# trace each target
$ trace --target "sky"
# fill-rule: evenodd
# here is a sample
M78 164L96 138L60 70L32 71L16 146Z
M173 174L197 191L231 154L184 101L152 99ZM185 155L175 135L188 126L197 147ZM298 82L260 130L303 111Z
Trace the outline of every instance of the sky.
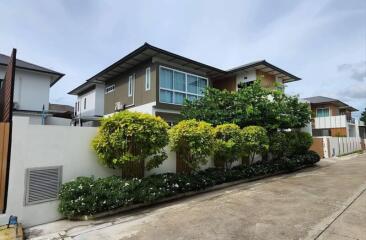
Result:
M86 80L146 42L158 47L224 70L250 62L263 59L301 78L299 82L287 83L286 93L302 97L323 96L339 99L360 110L366 109L366 0L278 0L274 1L262 0L187 0L121 1L104 0L97 1L57 0L13 1L0 0L0 53L10 54L12 48L18 48L18 58L67 74L51 88L50 102L73 105L76 97L66 94Z

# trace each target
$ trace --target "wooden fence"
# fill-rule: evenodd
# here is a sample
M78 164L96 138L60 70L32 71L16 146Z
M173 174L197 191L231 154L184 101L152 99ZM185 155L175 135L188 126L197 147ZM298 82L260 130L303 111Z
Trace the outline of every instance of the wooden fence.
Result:
M12 117L13 104L14 86L14 81L16 62L16 49L13 49L7 68L4 80L2 85L0 89L0 213L4 213L6 208L7 187L8 181L8 177L10 157L11 141Z

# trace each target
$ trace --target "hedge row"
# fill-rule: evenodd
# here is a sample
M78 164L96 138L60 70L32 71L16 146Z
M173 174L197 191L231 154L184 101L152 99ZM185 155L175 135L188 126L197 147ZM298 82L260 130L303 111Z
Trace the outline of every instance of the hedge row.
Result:
M282 161L274 162L258 162L251 165L240 165L226 171L219 168L211 168L188 175L169 173L154 175L140 179L135 178L130 180L123 179L116 176L96 179L92 177L78 177L76 180L63 184L59 194L60 200L59 210L64 216L69 217L95 214L101 212L110 210L139 203L154 202L160 199L182 193L201 190L219 184L274 173L286 170L291 171L298 167L306 165L312 165L320 160L319 156L314 152L310 151L304 154L282 159Z

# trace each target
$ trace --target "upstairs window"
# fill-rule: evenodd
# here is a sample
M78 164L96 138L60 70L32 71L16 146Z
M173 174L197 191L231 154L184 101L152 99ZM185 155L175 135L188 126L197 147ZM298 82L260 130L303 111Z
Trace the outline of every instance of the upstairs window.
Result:
M115 89L115 84L114 84L107 86L105 89L105 94L107 94L114 91Z
M84 111L86 108L86 98L84 98Z
M317 108L316 111L316 116L319 117L326 117L330 116L330 113L329 108Z
M208 79L203 77L172 69L164 67L160 67L159 82L160 86L159 93L159 101L163 103L167 103L171 104L182 105L184 101L184 99L193 100L199 99L203 96L205 88L208 86Z
M150 88L151 84L151 71L149 66L147 69L146 67L145 80L145 91L146 91L150 90L151 86Z
M135 75L134 74L129 76L128 87L128 95L129 97L133 96L134 86Z

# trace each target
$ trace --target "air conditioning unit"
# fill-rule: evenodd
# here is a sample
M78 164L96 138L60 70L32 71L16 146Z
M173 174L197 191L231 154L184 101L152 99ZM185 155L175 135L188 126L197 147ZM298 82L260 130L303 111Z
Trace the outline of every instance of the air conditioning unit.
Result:
M19 103L17 102L13 102L13 109L18 109L19 107Z
M116 102L115 105L115 111L120 111L125 109L125 104L123 104L120 102Z

